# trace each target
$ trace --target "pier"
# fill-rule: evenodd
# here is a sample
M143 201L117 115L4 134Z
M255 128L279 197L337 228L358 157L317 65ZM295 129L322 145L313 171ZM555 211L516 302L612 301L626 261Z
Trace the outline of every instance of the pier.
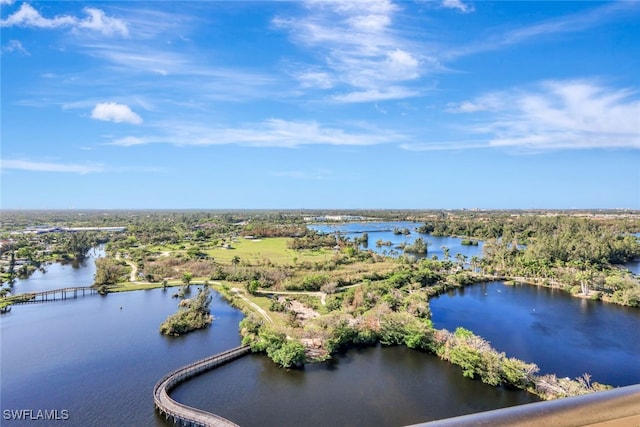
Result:
M169 396L169 391L182 382L200 374L243 356L250 352L250 346L241 346L195 362L180 368L166 375L156 383L153 390L155 407L166 419L182 426L217 427L238 427L235 423L217 415L179 403Z

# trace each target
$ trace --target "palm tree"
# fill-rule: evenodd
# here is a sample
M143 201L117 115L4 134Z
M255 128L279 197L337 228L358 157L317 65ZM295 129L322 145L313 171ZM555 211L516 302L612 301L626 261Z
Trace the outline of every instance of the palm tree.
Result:
M480 260L478 256L472 256L470 260L470 265L471 263L472 270L474 273L478 271L477 270Z
M231 262L234 266L234 274L236 273L237 267L237 266L240 262L240 257L236 255L232 258Z
M443 246L441 247L444 253L444 257L445 261L448 261L450 253L450 249L445 246Z
M464 269L464 265L466 261L467 256L459 253L457 253L455 257L458 264L461 269Z

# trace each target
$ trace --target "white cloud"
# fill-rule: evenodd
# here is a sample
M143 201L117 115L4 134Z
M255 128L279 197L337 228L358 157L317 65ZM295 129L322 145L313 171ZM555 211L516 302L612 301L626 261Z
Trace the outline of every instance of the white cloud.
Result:
M389 87L382 89L372 89L364 91L356 91L340 94L333 95L331 98L334 102L343 103L353 103L370 102L399 99L403 99L419 95L419 93L403 87Z
M482 120L488 124L472 128L475 132L488 134L491 147L515 147L540 150L598 148L627 148L640 149L640 102L637 91L626 89L612 89L590 81L576 80L574 81L548 81L540 84L533 90L516 90L486 95L484 99L493 99L492 109L476 109L469 107L484 105L482 100L468 101L460 104L457 112L481 112L490 115Z
M491 148L487 140L456 140L452 141L441 142L443 141L424 143L417 143L411 144L409 143L401 144L399 148L409 151L459 151L471 149L482 149Z
M18 26L44 28L53 28L65 26L72 26L77 22L76 18L67 15L59 16L50 19L44 17L30 5L26 3L23 3L18 11L17 11L4 20L0 21L2 26Z
M18 11L17 11L4 20L0 21L0 26L5 26L9 27L14 26L43 28L47 29L68 27L74 29L88 29L99 32L105 35L109 35L118 34L124 36L128 36L128 29L126 23L119 19L106 16L102 10L94 8L85 8L84 11L87 15L86 19L81 19L68 15L60 15L53 18L48 18L44 17L35 9L27 3L23 3Z
M318 61L312 66L306 66L302 72L292 73L300 82L303 88L312 87L323 89L341 89L345 92L359 94L351 96L337 95L330 97L333 101L350 102L364 102L398 98L402 93L411 96L416 92L405 87L403 91L396 90L394 97L388 98L388 87L404 85L416 80L424 74L424 66L433 64L437 62L421 53L416 43L407 38L407 34L394 30L393 26L394 16L402 9L390 1L381 0L377 1L307 1L306 15L294 18L279 17L273 20L273 25L288 32L295 43L311 49ZM322 75L322 85L311 86L307 72L311 67L318 76Z
M364 146L403 141L406 137L399 133L369 128L365 130L347 130L338 128L322 126L314 121L290 121L279 119L271 119L260 123L231 128L212 127L201 124L177 123L164 122L158 126L158 135L136 136L131 136L114 140L109 144L121 146L128 146L157 143L162 143L180 146L199 146L236 144L257 147L273 147L292 148L308 145Z
M503 104L505 98L504 94L494 93L486 94L472 101L466 101L459 103L448 103L445 111L452 113L470 113L484 111L495 111L505 107Z
M460 0L443 0L442 2L442 6L446 8L449 8L456 9L463 13L469 13L475 10L471 5L465 3Z
M30 54L24 47L20 41L16 40L10 40L6 45L2 47L2 52L4 53L5 52L9 53L14 52L19 52L25 55L30 56Z
M305 71L298 73L295 77L301 84L302 88L309 88L328 89L334 86L333 80L330 74L326 72L318 71Z
M46 162L41 162L25 160L0 160L1 169L6 170L10 169L15 170L20 170L38 172L51 172L74 173L83 174L103 172L104 169L102 165L86 165Z
M107 35L119 34L123 36L128 36L128 28L126 23L119 19L106 16L102 10L88 7L83 10L88 15L86 19L78 21L77 26L80 28L90 29Z
M143 120L139 115L134 112L126 105L113 102L109 102L105 103L98 103L92 111L91 117L98 120L120 123L141 124Z
M138 145L142 145L146 144L150 142L138 137L129 136L115 140L110 145L126 146L124 147Z
M0 0L0 5L12 5L14 2L14 0Z

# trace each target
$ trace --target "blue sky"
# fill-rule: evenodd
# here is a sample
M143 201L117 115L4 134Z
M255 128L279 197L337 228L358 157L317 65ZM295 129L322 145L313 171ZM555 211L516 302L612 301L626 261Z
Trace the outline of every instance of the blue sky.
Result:
M470 1L281 1L28 2L1 0L1 208L211 208L563 208L640 208L640 2Z

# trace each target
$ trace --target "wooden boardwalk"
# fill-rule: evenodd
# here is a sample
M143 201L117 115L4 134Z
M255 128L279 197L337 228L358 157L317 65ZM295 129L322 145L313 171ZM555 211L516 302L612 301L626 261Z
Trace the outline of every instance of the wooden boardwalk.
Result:
M230 421L217 415L179 403L169 396L169 391L179 384L193 377L243 356L250 352L250 346L241 346L189 364L166 375L156 383L153 390L155 407L166 419L183 426L220 427L238 426Z
M97 289L90 286L84 287L70 287L46 291L38 292L25 293L11 296L6 299L15 305L18 304L37 303L59 301L70 299L78 298L79 296L92 295L97 293Z

